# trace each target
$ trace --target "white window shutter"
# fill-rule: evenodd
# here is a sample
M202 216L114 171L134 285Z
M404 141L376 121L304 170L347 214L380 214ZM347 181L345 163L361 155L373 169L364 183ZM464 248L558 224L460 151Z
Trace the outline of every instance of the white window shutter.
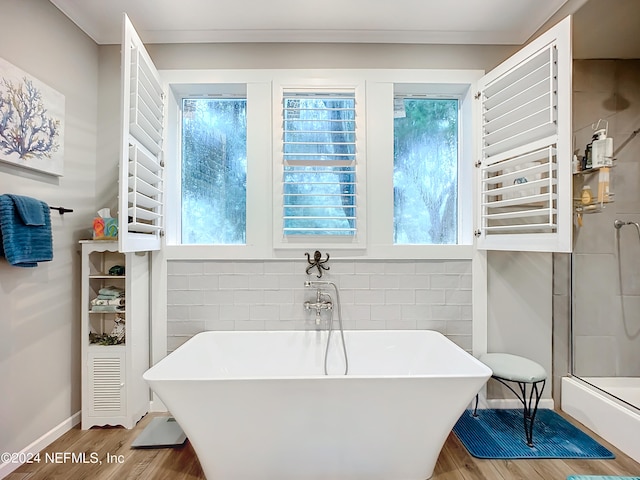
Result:
M163 210L163 200L164 196L162 151L163 145L164 111L164 99L161 80L155 67L142 42L126 14L124 14L122 51L121 56L121 103L122 128L121 139L119 195L119 250L124 252L160 250L161 238L164 223Z
M326 91L317 90L311 91L284 90L282 101L282 226L283 236L314 235L355 237L358 230L357 222L356 115L356 97L354 89L331 89Z
M572 187L571 168L572 150L571 117L571 71L572 65L571 42L571 18L567 17L488 74L480 81L478 100L481 104L481 144L479 148L478 177L479 208L476 232L478 248L488 250L510 250L556 252L571 252L572 239Z

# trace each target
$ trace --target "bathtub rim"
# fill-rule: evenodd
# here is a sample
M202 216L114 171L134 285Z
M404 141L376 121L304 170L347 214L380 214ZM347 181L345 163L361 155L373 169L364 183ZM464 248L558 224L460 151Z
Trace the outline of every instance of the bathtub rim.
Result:
M191 381L195 382L214 381L218 382L259 381L320 380L327 381L332 380L345 381L351 379L371 380L378 379L384 380L399 379L407 380L412 379L461 378L480 378L484 377L488 380L492 374L492 370L471 354L462 348L443 334L435 330L400 329L390 330L344 330L346 336L350 333L417 333L438 337L440 341L444 340L450 344L449 346L467 355L467 360L474 365L474 373L436 374L350 374L345 375L339 374L326 375L321 372L315 375L255 376L213 377L209 378L193 377L186 375L176 376L176 375L160 377L154 375L161 365L170 355L183 349L191 343L205 336L221 335L278 334L297 334L321 332L327 334L327 330L244 330L240 331L222 330L215 330L200 332L193 336L175 350L164 357L144 372L143 379L148 383L160 381Z

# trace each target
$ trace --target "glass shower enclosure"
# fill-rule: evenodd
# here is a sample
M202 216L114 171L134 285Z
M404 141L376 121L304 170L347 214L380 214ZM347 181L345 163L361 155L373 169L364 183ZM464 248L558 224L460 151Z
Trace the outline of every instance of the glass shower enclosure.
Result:
M614 139L613 166L609 171L610 191L608 201L598 201L597 193L603 178L600 170L584 171L574 174L574 196L576 207L574 230L574 247L571 259L572 292L571 339L571 372L573 376L606 393L640 413L640 138L640 60L582 60L574 62L574 90L573 94L574 136L579 159L584 153L599 119L604 119L608 125L608 136ZM581 195L585 186L593 192L593 202L584 203Z

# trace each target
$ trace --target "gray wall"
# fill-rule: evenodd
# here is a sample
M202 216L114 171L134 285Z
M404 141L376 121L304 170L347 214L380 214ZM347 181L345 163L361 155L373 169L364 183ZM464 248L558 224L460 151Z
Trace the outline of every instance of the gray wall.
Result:
M488 352L504 352L527 357L542 365L551 377L552 370L552 278L553 274L552 253L520 252L488 252L488 346ZM488 398L516 398L494 380L488 383ZM548 381L543 394L543 398L551 398L552 384Z
M0 193L12 193L36 197L52 205L60 205L74 209L74 213L63 215L52 213L54 253L53 261L31 268L12 267L4 259L0 259L0 303L2 310L0 321L0 376L2 383L0 398L0 452L18 452L78 412L80 408L80 299L78 239L84 235L95 210L94 200L97 180L95 170L98 86L98 47L48 1L36 0L1 0L0 5L3 40L0 44L0 56L14 65L65 95L64 176L59 178L20 170L0 163Z
M582 228L576 227L574 235L573 306L575 373L581 376L640 376L640 240L634 226L627 226L619 231L613 227L614 219L640 223L640 138L632 133L640 128L640 60L583 60L574 62L574 132L577 147L582 155L592 133L591 125L601 118L609 120L609 134L614 140L615 167L611 171L611 191L615 193L615 202L608 204L600 213L584 214ZM585 183L590 185L595 195L597 191L598 173L575 176L574 194L578 194Z

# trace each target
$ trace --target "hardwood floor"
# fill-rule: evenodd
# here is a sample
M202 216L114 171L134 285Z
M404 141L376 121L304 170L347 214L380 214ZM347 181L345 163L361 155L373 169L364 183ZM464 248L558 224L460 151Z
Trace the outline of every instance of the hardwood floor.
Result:
M132 442L156 414L149 414L142 419L133 430L115 427L95 428L84 431L77 427L68 432L40 453L40 463L26 464L7 476L4 480L75 480L80 479L103 480L166 480L193 480L205 478L197 458L189 442L181 448L149 449L130 449ZM571 474L640 476L640 465L569 417L560 412L564 417L591 435L617 455L614 460L481 460L470 456L454 434L450 435L439 457L432 480L564 480ZM85 453L85 463L78 462ZM98 460L102 463L90 463Z

